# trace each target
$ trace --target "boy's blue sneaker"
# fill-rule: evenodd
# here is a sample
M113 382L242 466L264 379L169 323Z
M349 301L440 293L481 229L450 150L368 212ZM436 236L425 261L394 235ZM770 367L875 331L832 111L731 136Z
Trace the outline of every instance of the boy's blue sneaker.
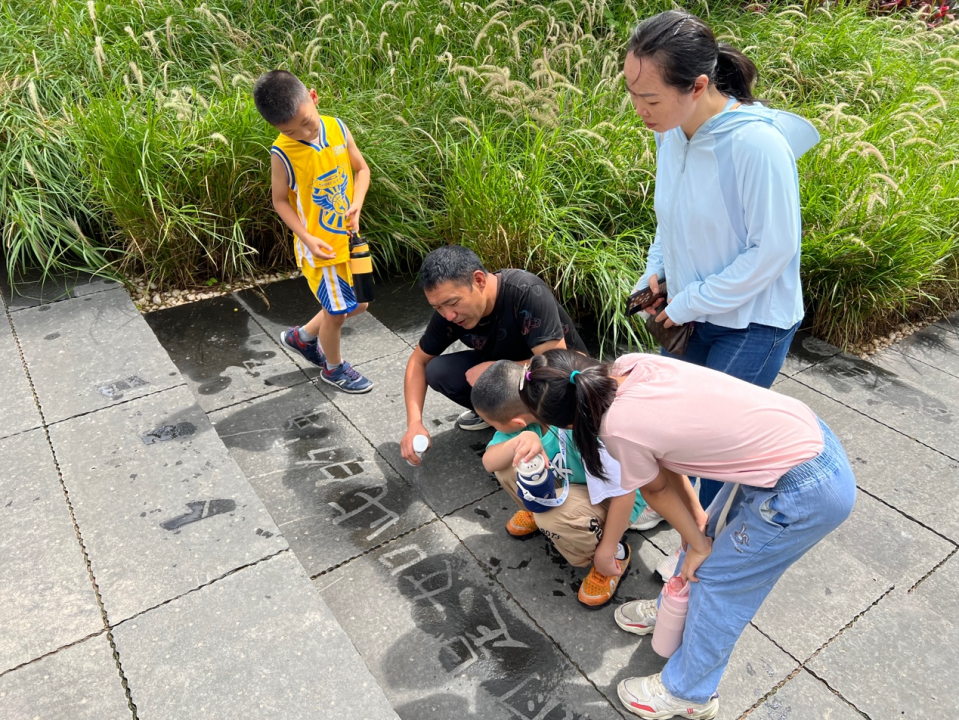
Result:
M299 327L295 326L282 332L280 336L281 342L284 346L293 350L301 354L308 362L321 368L325 368L325 356L319 346L318 341L306 343L301 340L299 336Z
M373 383L354 369L348 362L344 361L342 363L331 370L323 369L320 376L324 381L337 387L346 393L359 394L368 392L373 388Z

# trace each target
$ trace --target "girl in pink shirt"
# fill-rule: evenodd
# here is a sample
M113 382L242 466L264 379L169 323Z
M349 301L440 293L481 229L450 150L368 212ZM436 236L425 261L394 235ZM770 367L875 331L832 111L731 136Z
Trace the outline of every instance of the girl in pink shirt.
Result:
M829 428L802 402L706 368L665 357L637 354L624 356L611 366L567 350L553 350L533 358L519 393L533 414L544 424L570 428L588 472L602 478L601 447L620 463L623 489L639 489L647 503L681 534L685 551L676 573L691 583L688 614L682 644L658 675L621 681L617 693L627 709L644 718L684 717L708 720L719 712L716 691L737 639L783 572L850 515L855 498L855 481L845 453ZM657 600L639 600L617 607L614 620L625 631L642 635L652 633L656 623ZM610 515L594 563L614 563L615 542L627 528L629 518ZM687 476L711 477L725 484L707 512L702 508ZM725 509L726 524L716 526Z

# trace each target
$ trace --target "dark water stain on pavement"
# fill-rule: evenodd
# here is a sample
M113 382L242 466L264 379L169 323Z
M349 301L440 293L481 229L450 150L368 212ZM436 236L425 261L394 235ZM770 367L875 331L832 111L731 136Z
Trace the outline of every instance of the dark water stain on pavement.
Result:
M241 290L235 294L250 307L254 315L270 323L281 326L305 325L319 310L319 304L309 305L312 292L305 278L300 277L292 279L276 282L254 289Z
M183 422L173 425L164 425L141 436L144 444L149 445L172 440L178 438L191 436L195 433L197 429L195 425L189 422Z
M903 381L894 373L868 362L846 355L837 355L824 362L815 365L809 372L824 378L836 392L844 394L850 393L857 389L868 391L871 395L866 404L889 404L899 408L918 411L934 421L945 424L952 424L951 410L941 400Z
M149 385L148 381L143 379L138 376L129 376L129 377L116 380L97 386L97 391L102 395L112 400L119 400L124 397L124 393L130 390ZM49 306L41 306L41 309Z
M390 648L380 664L388 687L430 689L431 683L439 693L396 709L400 717L419 720L447 718L515 717L542 720L570 720L584 717L572 711L566 701L566 685L575 673L549 639L524 617L490 582L475 576L476 567L457 553L426 554L415 545L397 547L379 558L410 605L409 612L418 629L401 636ZM429 667L441 666L447 677L425 676L422 663L410 662L409 654L414 647L434 655ZM482 695L463 697L450 689L451 681L465 678L477 683L483 689ZM449 714L464 701L475 708L475 712ZM416 553L411 558L404 550Z
M236 508L236 502L231 499L215 499L207 501L198 501L187 503L188 512L159 524L163 529L174 531L182 527L213 516L233 512Z
M311 574L328 568L332 555L356 555L393 537L412 503L418 499L414 491L359 436L348 431L349 425L335 407L314 386L307 384L229 408L215 415L214 426L221 439L232 452L268 510L283 525L283 533Z
M201 395L213 395L228 389L233 379L224 373L231 367L240 368L253 377L258 377L264 364L277 356L278 349L260 349L256 340L250 342L251 326L258 330L247 312L231 297L221 297L149 313L145 317L158 339L182 373L199 385L196 390Z

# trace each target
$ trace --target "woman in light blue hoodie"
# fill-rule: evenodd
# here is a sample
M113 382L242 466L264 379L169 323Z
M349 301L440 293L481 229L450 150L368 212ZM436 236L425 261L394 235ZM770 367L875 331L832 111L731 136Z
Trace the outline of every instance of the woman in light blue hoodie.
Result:
M625 81L637 114L655 134L657 157L655 200L657 231L636 289L648 286L656 293L660 281L666 279L669 296L666 308L648 308L667 326L695 323L684 360L715 369L762 387L772 386L804 313L800 280L801 222L797 159L820 140L815 127L804 118L760 105L751 92L758 74L755 65L738 50L717 42L710 28L698 18L682 11L668 11L642 22L629 41L624 68ZM701 502L707 507L722 484L702 479Z

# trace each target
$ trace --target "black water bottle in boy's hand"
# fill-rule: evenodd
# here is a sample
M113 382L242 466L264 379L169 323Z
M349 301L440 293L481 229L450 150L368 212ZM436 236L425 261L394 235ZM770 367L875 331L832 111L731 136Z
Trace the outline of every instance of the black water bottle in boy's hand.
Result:
M373 287L373 271L372 260L367 241L355 232L351 232L349 245L350 253L350 263L354 292L358 303L372 302L374 298Z

